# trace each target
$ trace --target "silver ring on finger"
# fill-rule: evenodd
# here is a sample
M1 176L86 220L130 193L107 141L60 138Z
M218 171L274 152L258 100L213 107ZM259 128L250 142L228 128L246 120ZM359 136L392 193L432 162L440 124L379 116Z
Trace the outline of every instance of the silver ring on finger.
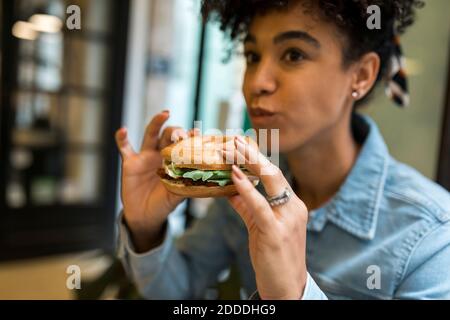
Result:
M268 202L271 207L274 207L282 205L288 202L291 197L292 193L288 188L284 188L286 189L280 194L275 196L270 197L266 197L266 198Z

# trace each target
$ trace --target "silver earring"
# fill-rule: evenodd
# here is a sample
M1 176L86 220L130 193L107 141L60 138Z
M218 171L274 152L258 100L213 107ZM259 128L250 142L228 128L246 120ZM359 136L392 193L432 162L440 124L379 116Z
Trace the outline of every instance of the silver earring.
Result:
M359 98L359 92L355 90L355 91L352 92L352 97L355 99Z

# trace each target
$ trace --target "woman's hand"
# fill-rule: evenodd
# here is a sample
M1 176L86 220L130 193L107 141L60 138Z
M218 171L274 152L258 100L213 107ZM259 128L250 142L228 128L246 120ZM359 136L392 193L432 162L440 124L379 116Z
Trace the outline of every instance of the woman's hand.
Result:
M172 194L165 189L156 172L162 165L162 158L160 154L160 150L173 142L197 133L193 130L187 133L180 127L167 127L159 139L159 133L163 124L169 119L169 112L165 111L156 115L147 126L140 153L135 152L128 140L126 128L121 128L116 133L116 142L122 158L121 196L124 210L124 218L132 232L134 240L143 244L150 243L157 238L162 227L168 216L184 198Z
M295 195L284 177L280 169L263 156L256 147L246 143L244 139L236 138L233 147L228 146L224 148L224 156L237 158L252 173L259 176L267 194L271 196L280 195L287 187L292 194L288 202L279 206L271 207L265 197L258 192L253 185L237 166L233 166L232 173L232 179L239 193L240 194L229 198L230 204L242 218L248 230L249 236L249 247L252 264L256 275L256 282L259 295L263 299L299 299L303 296L307 275L305 258L306 244L306 227L308 216L306 205Z

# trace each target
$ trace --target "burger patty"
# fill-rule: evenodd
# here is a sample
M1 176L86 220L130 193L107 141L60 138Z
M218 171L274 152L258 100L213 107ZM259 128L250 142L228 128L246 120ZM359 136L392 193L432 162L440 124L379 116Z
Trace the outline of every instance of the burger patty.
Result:
M181 178L175 179L171 177L165 172L164 168L159 168L157 171L157 175L162 178L165 179L181 183L187 186L208 186L215 187L219 186L217 183L199 180L197 181L187 178ZM230 185L234 182L230 181L225 185Z

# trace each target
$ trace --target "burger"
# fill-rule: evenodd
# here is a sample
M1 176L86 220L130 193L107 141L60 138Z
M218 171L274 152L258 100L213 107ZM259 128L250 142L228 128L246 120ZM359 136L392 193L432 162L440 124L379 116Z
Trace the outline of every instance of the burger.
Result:
M223 145L233 143L235 136L194 136L174 143L161 150L161 155L163 159L162 168L158 169L157 173L166 189L170 192L180 196L194 198L221 197L231 196L238 193L234 184L231 178L231 169L233 164L238 165L255 187L259 182L259 178L253 175L240 164L236 164L236 157L229 159L218 152L223 148ZM249 137L244 137L248 143L254 144L257 148L256 142Z

